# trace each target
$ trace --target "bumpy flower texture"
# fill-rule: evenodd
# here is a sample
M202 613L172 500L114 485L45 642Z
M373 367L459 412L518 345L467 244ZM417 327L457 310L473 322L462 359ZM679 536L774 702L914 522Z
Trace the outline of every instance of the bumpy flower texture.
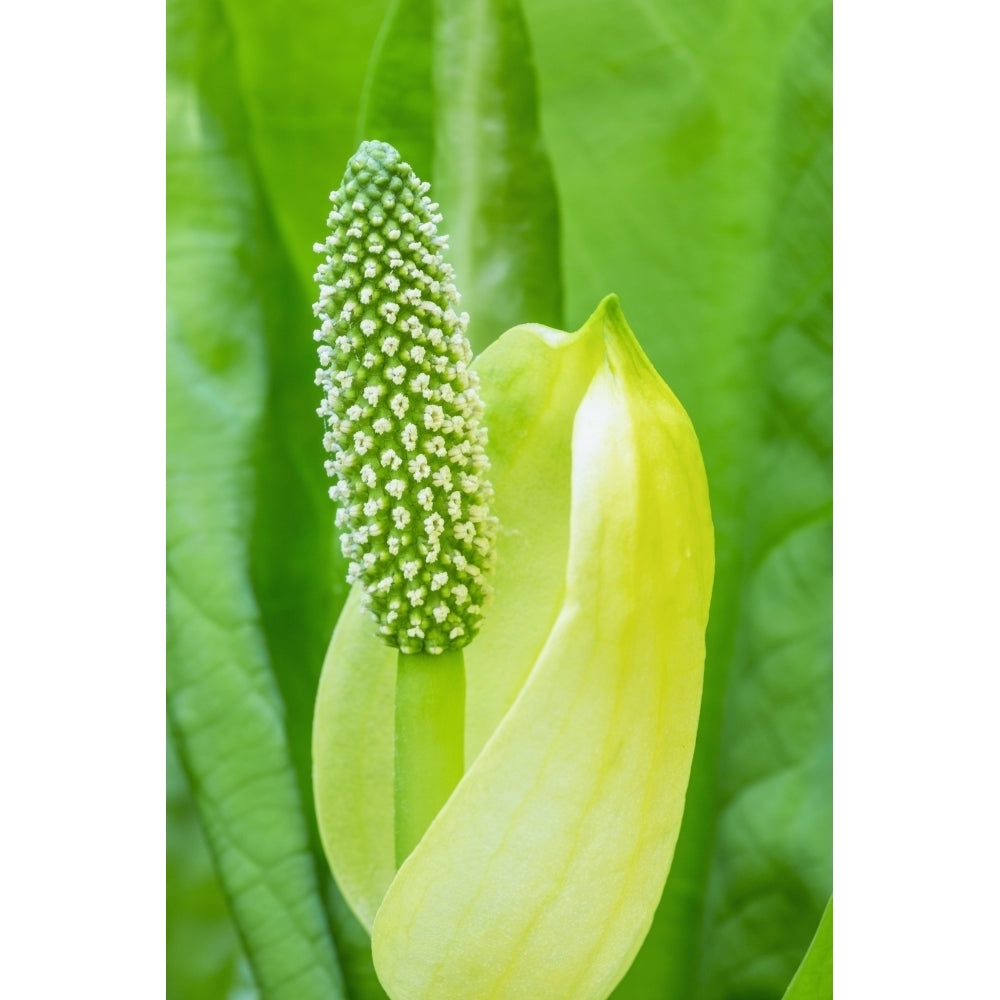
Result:
M329 493L339 506L336 522L351 584L361 584L362 604L373 615L382 640L406 653L438 653L468 645L481 625L483 605L489 595L497 522L491 513L492 491L477 374L469 369L473 354L466 336L468 314L455 312L459 301L452 268L442 257L448 238L437 234L438 207L427 195L428 187L390 144L366 141L350 161L340 188L331 194L330 235L313 249L326 257L315 274L320 296L313 309L321 325L313 335L320 345L316 382L325 392L318 412L326 424L327 473L336 480Z

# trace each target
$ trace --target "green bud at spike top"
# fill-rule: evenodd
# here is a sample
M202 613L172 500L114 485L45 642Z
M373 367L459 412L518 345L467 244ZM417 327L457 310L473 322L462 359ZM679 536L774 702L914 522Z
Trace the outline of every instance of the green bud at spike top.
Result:
M318 411L326 426L327 473L336 480L329 493L339 506L336 522L351 584L360 584L362 604L376 621L379 636L401 652L438 654L468 645L481 626L483 606L489 595L497 521L491 513L492 496L478 377L470 368L472 353L466 334L468 316L456 312L459 300L451 266L441 257L448 240L437 234L438 206L427 197L428 187L390 144L375 141L363 143L349 162L342 184L331 196L330 235L314 248L326 258L316 271L319 367L315 379L325 393Z

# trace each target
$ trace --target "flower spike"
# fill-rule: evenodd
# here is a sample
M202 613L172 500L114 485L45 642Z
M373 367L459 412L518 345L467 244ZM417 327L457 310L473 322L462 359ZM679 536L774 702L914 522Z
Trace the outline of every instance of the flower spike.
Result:
M455 313L459 300L452 268L442 257L448 238L437 235L438 207L427 195L428 187L390 144L365 141L350 160L342 184L331 196L330 237L314 248L326 258L315 274L320 296L314 307L320 366L315 377L325 394L318 411L326 426L327 473L336 480L329 493L339 506L336 518L343 554L349 561L348 581L361 586L361 602L374 618L382 640L404 653L438 654L466 646L480 629L493 564L497 522L491 511L493 496L478 376L470 368L472 353L466 334L468 315Z

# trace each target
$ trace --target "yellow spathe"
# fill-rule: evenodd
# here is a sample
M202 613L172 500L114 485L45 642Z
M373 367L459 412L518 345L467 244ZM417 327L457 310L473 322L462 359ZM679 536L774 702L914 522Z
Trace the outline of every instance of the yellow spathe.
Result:
M627 969L648 930L668 872L679 829L697 726L714 553L707 487L698 443L686 414L640 350L613 296L574 335L529 325L508 332L479 359L500 530L494 600L479 638L468 647L467 773L398 874L393 871L392 754L395 653L370 636L370 625L352 597L334 634L320 686L314 736L314 770L318 812L326 851L341 890L372 935L376 970L392 1000L597 1000L605 998Z

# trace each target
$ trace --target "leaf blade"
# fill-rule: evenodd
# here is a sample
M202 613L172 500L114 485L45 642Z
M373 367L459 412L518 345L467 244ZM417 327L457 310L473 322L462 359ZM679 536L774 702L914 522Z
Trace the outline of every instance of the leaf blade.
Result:
M472 318L468 335L479 350L509 328L528 322L563 327L558 205L553 173L540 134L537 88L528 34L519 0L437 0L434 25L435 187L451 237L452 255L465 305Z
M261 991L272 999L344 996L309 842L308 821L293 765L285 721L285 706L274 677L251 574L250 543L254 513L254 448L265 415L268 380L266 293L269 234L250 166L242 108L232 87L231 41L217 5L174 2L169 9L172 45L168 79L168 539L168 715L214 859Z
M354 152L357 107L368 65L369 51L388 8L388 0L369 0L365 3L327 2L320 0L296 0L293 6L280 0L259 0L253 3L224 0L222 4L235 46L230 83L239 89L245 109L250 144L269 207L304 294L311 297L315 255L310 251L328 205L327 196L339 181L345 161Z
M833 1000L833 912L831 899L824 911L812 941L784 996L784 1000Z

